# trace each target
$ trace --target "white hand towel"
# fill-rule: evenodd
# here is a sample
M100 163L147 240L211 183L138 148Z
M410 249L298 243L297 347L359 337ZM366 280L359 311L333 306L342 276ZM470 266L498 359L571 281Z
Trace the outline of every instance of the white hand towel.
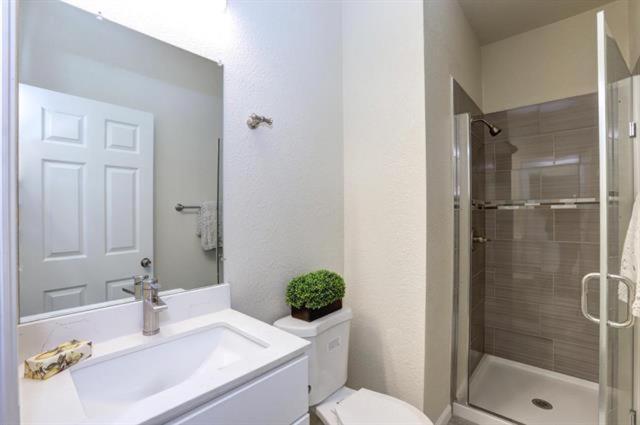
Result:
M217 248L217 206L215 201L206 201L201 203L198 219L196 234L201 240L201 246L204 251L209 251Z
M640 263L640 194L635 201L631 218L627 232L623 249L621 265L621 275L631 280L636 285L635 294L632 307L632 312L634 316L640 317L640 275L639 271ZM618 284L619 299L627 303L627 288L622 284Z

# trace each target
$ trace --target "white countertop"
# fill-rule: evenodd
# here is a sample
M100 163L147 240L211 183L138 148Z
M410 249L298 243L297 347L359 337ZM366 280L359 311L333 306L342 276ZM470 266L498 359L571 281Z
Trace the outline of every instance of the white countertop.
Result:
M92 357L44 381L20 378L20 407L22 424L124 424L163 423L227 392L302 354L310 343L302 339L291 335L263 322L231 309L225 309L214 313L206 314L161 326L160 334L144 337L141 332L94 343ZM196 374L179 384L133 404L116 415L106 418L87 418L71 375L72 370L89 366L127 353L159 344L186 334L220 325L224 325L255 340L265 347L241 360L206 374ZM18 373L23 376L22 365Z

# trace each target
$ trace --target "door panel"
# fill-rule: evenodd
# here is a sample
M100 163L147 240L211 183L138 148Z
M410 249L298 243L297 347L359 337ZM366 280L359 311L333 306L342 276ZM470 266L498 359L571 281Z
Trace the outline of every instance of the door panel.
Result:
M138 184L138 169L107 166L106 171L105 191L106 201L106 250L108 255L121 252L138 250L137 236L138 218L137 204Z
M59 161L43 160L42 181L44 225L43 231L44 235L44 260L61 260L69 257L86 255L84 211L85 199L85 173L84 164Z
M21 84L19 89L20 101L19 204L21 316L121 298L127 295L120 289L131 284L131 275L148 274L153 270L143 268L139 261L145 257L153 258L153 116L145 112Z
M632 96L630 72L617 44L607 27L604 12L599 12L597 18L598 68L599 134L600 180L600 255L599 388L599 424L604 425L629 424L633 409L634 335L632 326L622 326L628 319L628 303L633 301L629 299L626 286L615 276L621 274L621 256L634 201L633 158L633 145L628 133L628 126L632 118Z
M46 290L44 292L45 311L51 311L68 308L72 308L81 305L85 304L86 285L76 287L60 289Z

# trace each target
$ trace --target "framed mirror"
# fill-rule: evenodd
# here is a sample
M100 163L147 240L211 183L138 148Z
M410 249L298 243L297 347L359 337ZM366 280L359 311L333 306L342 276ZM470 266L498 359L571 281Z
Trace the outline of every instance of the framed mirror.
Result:
M22 0L18 12L18 188L19 302L21 322L136 300L135 276L157 276L163 294L169 294L222 282L222 243L220 162L223 114L223 69L218 63L173 46L60 1Z

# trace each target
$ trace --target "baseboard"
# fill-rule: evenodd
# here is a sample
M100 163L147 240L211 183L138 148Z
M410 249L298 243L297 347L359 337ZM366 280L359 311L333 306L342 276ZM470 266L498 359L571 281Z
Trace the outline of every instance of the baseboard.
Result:
M443 411L434 424L435 425L447 425L452 416L452 410L451 405L447 405Z

